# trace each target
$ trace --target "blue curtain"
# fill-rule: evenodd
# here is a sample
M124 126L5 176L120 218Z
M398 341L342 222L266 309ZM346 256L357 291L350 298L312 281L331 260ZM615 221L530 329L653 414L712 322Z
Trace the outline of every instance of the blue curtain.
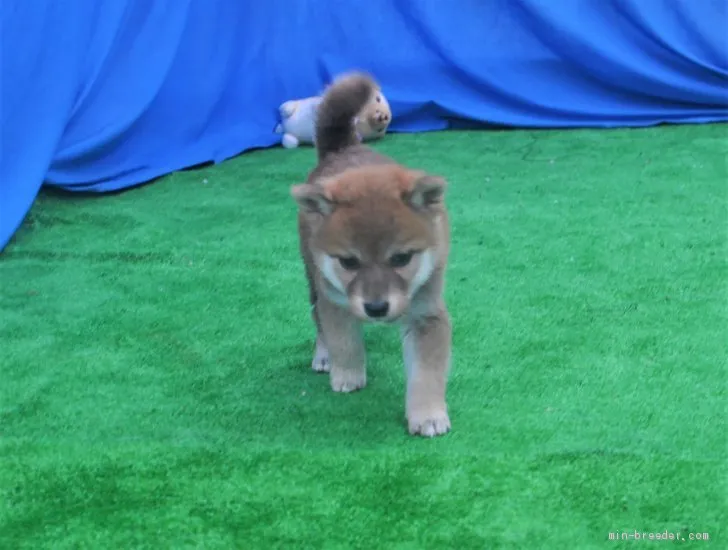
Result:
M605 127L719 121L728 120L728 50L726 46L728 3L722 0L70 0L0 0L0 248L4 247L23 219L43 184L67 189L100 192L122 189L198 163L225 159L251 148L274 145L280 138L272 132L277 120L277 106L286 99L315 95L334 74L354 67L371 71L382 84L394 112L393 131L417 131L469 126L503 125L515 127Z

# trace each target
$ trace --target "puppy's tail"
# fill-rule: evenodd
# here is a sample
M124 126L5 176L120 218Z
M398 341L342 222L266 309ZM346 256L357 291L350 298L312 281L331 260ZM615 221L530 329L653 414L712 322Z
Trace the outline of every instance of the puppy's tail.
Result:
M355 130L355 118L360 113L364 106L372 100L379 87L372 77L364 73L354 72L338 77L324 94L318 109L315 132L315 140L319 158L323 158L330 153L342 150L360 142Z

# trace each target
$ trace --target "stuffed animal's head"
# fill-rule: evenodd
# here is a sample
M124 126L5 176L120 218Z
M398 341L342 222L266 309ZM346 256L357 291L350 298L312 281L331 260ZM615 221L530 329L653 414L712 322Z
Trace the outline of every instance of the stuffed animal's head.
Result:
M392 120L392 115L390 107L384 95L378 90L376 94L370 102L363 108L358 117L356 124L357 131L363 140L377 139L384 136Z

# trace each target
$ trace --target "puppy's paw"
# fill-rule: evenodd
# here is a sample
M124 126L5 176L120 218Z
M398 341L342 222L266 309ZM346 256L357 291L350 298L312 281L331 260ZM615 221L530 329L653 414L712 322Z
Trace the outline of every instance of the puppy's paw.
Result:
M330 365L329 354L327 349L324 345L319 342L317 342L313 360L312 363L312 370L319 373L325 373L330 371Z
M427 414L418 413L410 414L408 418L408 427L410 435L417 435L425 437L432 437L445 434L451 429L451 424L447 413L444 409L436 412L432 412Z
M333 369L330 374L330 381L332 390L336 392L349 393L364 388L366 385L366 371L362 370L355 370Z

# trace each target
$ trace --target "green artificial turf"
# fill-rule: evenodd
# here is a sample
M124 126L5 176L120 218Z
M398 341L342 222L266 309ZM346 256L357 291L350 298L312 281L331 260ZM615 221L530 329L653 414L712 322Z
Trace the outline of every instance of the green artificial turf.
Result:
M454 323L454 359L449 395L453 432L431 441L407 436L404 421L404 376L396 329L374 326L367 333L370 352L369 387L353 395L332 394L327 377L310 371L313 333L288 186L303 180L315 161L312 149L256 151L210 168L177 173L147 186L105 198L43 193L0 263L0 549L355 548L378 549L576 549L628 547L608 540L609 531L652 533L707 533L712 540L690 546L727 548L726 480L727 230L726 125L602 131L507 131L390 135L375 147L410 165L448 177L453 246L446 293Z

